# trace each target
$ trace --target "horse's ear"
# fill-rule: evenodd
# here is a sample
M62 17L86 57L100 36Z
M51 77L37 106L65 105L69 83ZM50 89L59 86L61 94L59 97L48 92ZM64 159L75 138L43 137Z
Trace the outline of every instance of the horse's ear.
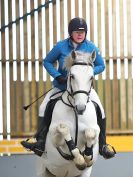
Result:
M91 54L92 61L94 62L96 57L96 51L94 49Z
M75 50L72 50L71 55L74 60L76 58L76 54Z

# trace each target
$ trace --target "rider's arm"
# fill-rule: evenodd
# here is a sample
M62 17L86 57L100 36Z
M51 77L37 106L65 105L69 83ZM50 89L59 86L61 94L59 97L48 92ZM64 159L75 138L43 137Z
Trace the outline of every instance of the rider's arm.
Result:
M54 78L55 78L61 75L61 72L60 74L54 66L54 64L58 59L60 55L60 45L58 42L49 53L48 53L43 62L43 64L48 73Z
M100 73L104 71L105 67L104 61L102 57L98 48L96 48L96 58L94 62L94 75L100 74Z

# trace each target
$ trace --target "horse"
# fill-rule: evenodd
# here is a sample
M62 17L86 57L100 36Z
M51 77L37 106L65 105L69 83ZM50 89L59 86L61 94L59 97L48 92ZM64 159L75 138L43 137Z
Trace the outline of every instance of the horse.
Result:
M66 59L64 63L64 69L66 69L68 73L67 87L66 91L63 92L61 97L55 105L53 110L52 119L47 136L45 148L45 151L42 156L38 158L38 168L37 177L90 177L92 166L97 159L99 152L99 135L100 129L97 122L97 117L95 107L89 96L92 86L94 76L93 71L93 63L96 56L96 52L94 51L91 53L86 53L79 51L72 51L70 55Z

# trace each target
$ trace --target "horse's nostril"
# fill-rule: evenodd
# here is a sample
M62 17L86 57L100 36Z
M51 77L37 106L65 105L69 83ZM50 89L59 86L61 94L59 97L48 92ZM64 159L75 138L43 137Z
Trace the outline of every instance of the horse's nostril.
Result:
M76 105L75 107L78 114L83 114L84 110L85 112L86 106L84 105Z

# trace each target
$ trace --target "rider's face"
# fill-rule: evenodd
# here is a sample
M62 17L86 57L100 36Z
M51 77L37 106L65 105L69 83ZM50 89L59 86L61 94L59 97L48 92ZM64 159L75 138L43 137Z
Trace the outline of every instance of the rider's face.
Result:
M74 42L79 43L83 42L84 38L85 40L85 35L86 35L84 30L79 30L81 31L73 31L72 34L72 40L73 38Z

